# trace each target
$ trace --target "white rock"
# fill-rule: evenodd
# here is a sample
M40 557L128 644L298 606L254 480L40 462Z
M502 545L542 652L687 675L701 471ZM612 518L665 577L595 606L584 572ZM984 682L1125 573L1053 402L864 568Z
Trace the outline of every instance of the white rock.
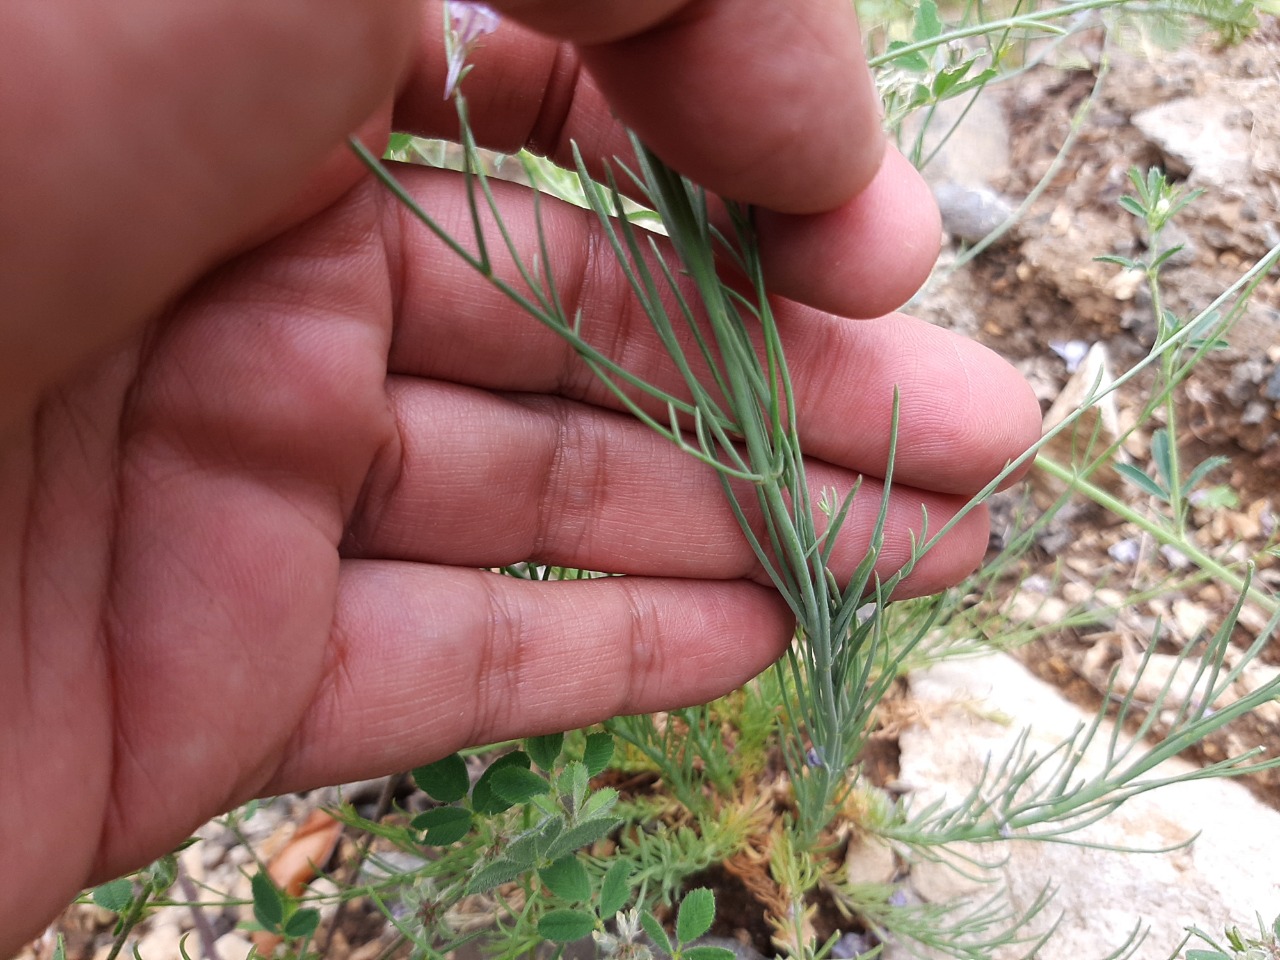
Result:
M1161 854L1122 853L1057 844L1018 842L987 845L983 858L995 864L1005 858L995 871L1011 904L1027 906L1047 884L1058 889L1049 909L1035 922L1042 930L1061 916L1058 931L1036 955L1039 960L1066 960L1103 955L1123 943L1138 923L1151 929L1135 956L1143 960L1167 960L1183 937L1185 927L1192 924L1212 932L1232 923L1253 930L1258 912L1270 920L1280 903L1280 814L1259 802L1239 783L1217 780L1178 783L1131 799L1110 817L1081 831L1074 839L1133 848L1162 847L1192 841L1183 849ZM1007 655L943 664L911 676L911 689L929 723L906 730L901 737L901 777L915 788L913 803L925 804L943 794L956 801L974 785L987 757L1000 761L1021 729L1032 727L1030 748L1045 752L1090 718ZM1176 758L1153 773L1165 777L1194 769ZM1083 762L1079 772L1087 777L1100 762L1094 750ZM986 886L976 895L984 899L994 891ZM1094 742L1104 747L1109 728ZM897 947L885 956L907 956ZM1016 949L995 958L1021 955Z
M1134 114L1131 121L1149 140L1159 146L1167 156L1186 165L1192 182L1230 191L1238 190L1249 181L1252 116L1247 107L1229 97L1217 96L1179 98Z
M246 960L252 948L250 941L237 931L229 931L218 938L214 945L219 960Z

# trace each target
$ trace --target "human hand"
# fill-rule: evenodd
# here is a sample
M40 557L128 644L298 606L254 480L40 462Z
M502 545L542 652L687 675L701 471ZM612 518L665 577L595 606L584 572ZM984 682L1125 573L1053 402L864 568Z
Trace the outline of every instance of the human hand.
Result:
M161 855L204 819L251 797L404 769L470 744L577 726L606 717L707 699L742 682L776 657L792 634L787 612L755 566L710 474L619 412L564 346L466 272L339 152L318 165L349 128L386 129L374 112L408 64L394 114L403 130L448 131L436 7L416 32L416 1L222 0L197 5L135 0L100 9L58 0L20 1L0 11L0 63L48 82L0 85L0 172L25 188L0 198L7 272L0 280L0 591L0 953L9 954L77 890ZM1033 438L1039 416L1025 384L991 353L903 316L852 323L813 308L872 317L906 296L932 260L938 230L925 191L898 157L884 161L844 1L778 6L670 2L578 5L583 54L598 82L578 73L574 52L508 24L479 49L467 89L479 135L497 148L528 141L562 156L571 137L598 158L622 144L603 91L669 159L713 187L779 210L761 216L775 287L811 303L779 303L815 484L842 487L884 468L892 387L904 400L885 572L902 562L922 502L938 524ZM674 384L660 348L627 310L624 287L583 212L548 205L556 274L582 307L587 336L645 377ZM987 527L977 510L916 568L906 588L926 593L962 577L981 557ZM462 189L449 173L404 170L409 188L459 234L467 231ZM633 574L590 582L532 585L481 570L524 559ZM869 481L833 563L846 573L861 554L877 497ZM35 154L35 123L87 124L86 148ZM534 243L528 199L514 186L500 195L522 243ZM742 58L762 17L771 24L769 56ZM613 11L649 10L655 23L608 24ZM565 1L522 6L529 20L574 8ZM830 56L814 58L812 44L834 38ZM61 83L43 64L57 54Z

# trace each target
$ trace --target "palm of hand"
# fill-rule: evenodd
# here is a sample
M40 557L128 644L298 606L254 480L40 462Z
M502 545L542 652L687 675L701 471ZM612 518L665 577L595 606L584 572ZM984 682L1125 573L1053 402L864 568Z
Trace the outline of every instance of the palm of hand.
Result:
M405 224L387 199L364 183L326 211L207 277L127 349L43 403L27 437L0 466L5 542L18 548L2 562L5 648L0 649L0 714L10 737L0 804L27 817L0 821L0 844L12 863L41 864L55 899L163 853L203 819L256 795L406 768L470 743L580 725L618 712L649 710L711 696L742 681L774 658L791 632L786 610L761 580L709 473L613 410L555 337L514 312ZM809 418L817 484L843 486L881 464L890 383L932 377L919 341L902 346L903 318L852 325L795 306L790 312L801 379L808 373L826 399ZM554 229L570 232L561 267L619 359L661 380L661 350L639 330L629 331L613 272L590 257L584 215L560 209ZM901 457L906 480L945 491L900 490L890 526L901 548L923 502L941 519L1013 450L1005 437L949 473L937 471L937 445ZM540 590L477 570L526 558L648 575ZM915 574L914 590L932 589L971 567L985 536L977 514ZM868 350L889 358L854 384L832 381L830 372ZM920 394L963 428L991 414L978 394L968 407ZM875 503L873 491L836 566L856 563ZM48 853L72 822L83 846ZM937 361L955 376L957 343L931 331L950 352ZM847 429L851 411L870 424L866 432ZM46 913L58 900L20 908ZM438 182L423 171L419 190Z

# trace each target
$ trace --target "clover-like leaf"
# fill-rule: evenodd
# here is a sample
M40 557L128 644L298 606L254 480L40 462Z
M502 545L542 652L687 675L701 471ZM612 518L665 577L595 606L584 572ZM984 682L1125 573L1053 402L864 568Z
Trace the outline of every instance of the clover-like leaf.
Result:
M254 915L258 923L265 929L272 932L278 932L284 917L284 902L282 894L265 871L258 871L251 879L251 887Z
M470 780L465 760L460 754L456 753L430 764L416 768L411 773L412 778L419 787L436 801L446 804L455 802L465 796L470 786Z
M114 913L121 913L130 905L133 899L133 884L128 878L119 878L96 887L92 892L92 900L97 906Z
M660 950L669 955L674 954L674 948L668 935L660 923L649 911L645 910L641 914L640 921L643 929L650 939Z
M472 791L472 807L475 812L482 814L496 814L510 808L513 804L509 802L493 789L493 779L498 772L508 767L519 766L527 771L531 766L530 756L522 751L514 751L494 760L477 781Z
M282 932L287 939L301 939L312 936L318 927L320 916L319 911L313 908L305 908L295 912L284 925Z
M591 898L592 889L591 881L586 869L579 859L573 855L568 855L539 870L539 877L553 894L563 900L571 902L581 902Z
M714 921L715 911L714 895L710 889L701 887L688 892L680 904L677 915L676 930L678 941L682 944L686 944L706 934Z
M472 826L472 814L463 808L452 806L445 806L431 809L415 817L411 823L413 829L425 832L424 842L431 845L444 846L454 843L466 836Z
M625 907L631 896L632 865L625 859L616 857L606 872L601 883L599 899L599 911L602 918L607 918L613 916Z
M551 785L546 779L533 771L518 764L509 764L495 771L490 781L492 790L510 805L522 804L550 791Z
M604 771L612 757L615 749L613 737L607 733L598 732L587 735L583 761L589 777L595 777Z
M602 818L588 821L565 830L547 849L546 856L550 859L557 859L602 839L623 823L619 818Z
M538 933L547 940L557 943L567 943L585 938L592 933L596 925L596 919L593 914L582 910L561 909L548 912L538 921Z
M499 858L481 869L471 880L466 889L468 894L483 893L512 880L528 869L526 865L521 864L507 858Z
M546 772L552 770L563 749L564 739L564 733L552 734L529 738L525 740L526 751L537 766Z

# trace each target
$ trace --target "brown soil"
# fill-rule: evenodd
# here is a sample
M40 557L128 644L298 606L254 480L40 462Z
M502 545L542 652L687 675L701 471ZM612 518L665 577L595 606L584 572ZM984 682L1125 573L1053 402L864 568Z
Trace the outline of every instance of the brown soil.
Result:
M1016 201L1032 192L1050 169L1077 113L1092 99L1086 125L1047 188L1005 240L934 285L913 309L935 322L960 328L1014 361L1032 382L1046 409L1071 380L1066 363L1049 345L1069 341L1105 344L1114 371L1123 371L1149 353L1156 332L1146 285L1093 258L1110 252L1139 259L1146 252L1136 221L1116 204L1129 189L1128 170L1158 165L1186 187L1206 190L1171 227L1165 245L1185 244L1161 278L1165 307L1184 319L1199 312L1280 240L1280 165L1275 162L1280 126L1280 27L1270 19L1256 35L1235 48L1217 49L1206 41L1150 61L1119 48L1110 52L1110 72L1099 86L1099 53L1084 46L1080 68L1033 70L1001 101L1009 127L1009 171L988 185ZM1276 543L1280 497L1280 286L1272 272L1227 334L1228 347L1204 357L1180 391L1178 436L1184 465L1218 454L1231 461L1209 481L1235 493L1237 503L1192 509L1190 523L1196 543L1212 555L1259 562L1255 582L1274 595L1280 586L1280 559L1264 551ZM1004 597L1026 582L1053 612L1105 607L1117 596L1162 582L1190 581L1191 570L1103 510L1072 504L1040 534L1022 564L1005 576ZM1155 635L1162 653L1177 653L1199 630L1213 632L1229 611L1235 596L1211 581L1172 586L1150 602L1129 604L1092 624L1045 634L1020 652L1036 673L1091 709L1099 705L1109 669L1128 651L1144 649ZM1244 139L1231 176L1188 166L1185 157L1165 143L1142 112L1179 99L1238 112ZM1211 762L1256 744L1280 746L1280 727L1271 715L1247 719L1205 745L1200 758ZM1115 399L1119 424L1135 423L1152 381L1147 375L1122 388ZM1148 464L1151 432L1164 424L1158 412L1123 447L1135 464ZM1255 640L1266 618L1246 609L1234 640L1241 647ZM1255 777L1253 787L1272 804L1280 805L1280 772ZM1142 510L1152 509L1143 494L1112 476L1107 488ZM1007 495L994 515L1011 523L1017 495ZM1034 602L1002 608L1035 617ZM1036 491L1042 507L1053 490L1042 481ZM1280 663L1280 647L1263 654L1265 663Z

